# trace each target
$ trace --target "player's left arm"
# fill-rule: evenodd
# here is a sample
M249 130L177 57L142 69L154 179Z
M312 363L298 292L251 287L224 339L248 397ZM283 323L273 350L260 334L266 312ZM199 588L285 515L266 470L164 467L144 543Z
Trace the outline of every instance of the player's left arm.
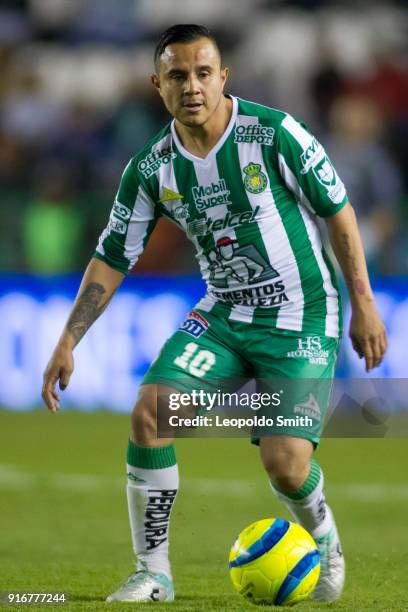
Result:
M387 340L385 327L376 306L368 275L363 247L353 207L348 202L341 210L332 216L325 218L328 229L331 244L344 276L348 288L352 309L352 315L349 333L354 348L360 357L365 359L367 372L380 364L384 356L387 346Z

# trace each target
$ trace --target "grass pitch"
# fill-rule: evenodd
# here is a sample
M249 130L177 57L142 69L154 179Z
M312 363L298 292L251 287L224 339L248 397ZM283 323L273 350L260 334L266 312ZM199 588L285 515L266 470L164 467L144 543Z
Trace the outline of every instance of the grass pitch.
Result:
M124 462L128 432L128 417L105 413L83 414L72 412L49 415L45 410L21 415L0 410L0 591L41 592L66 592L70 599L65 608L76 610L135 610L133 604L105 604L104 599L132 570L132 558L124 488ZM158 604L160 610L185 611L221 611L256 610L235 593L228 577L227 562L229 548L238 532L252 521L271 516L290 517L270 491L258 458L258 450L243 439L225 440L178 440L176 445L181 474L181 488L173 514L171 549L177 600L171 604ZM408 532L406 518L408 514L407 440L324 440L317 454L325 471L327 496L335 512L340 529L347 563L347 583L343 598L337 604L321 605L308 602L297 605L299 611L338 610L354 612L365 610L408 611ZM60 605L36 606L42 609L65 609ZM2 609L24 610L28 606L14 605ZM138 606L144 609L152 604Z

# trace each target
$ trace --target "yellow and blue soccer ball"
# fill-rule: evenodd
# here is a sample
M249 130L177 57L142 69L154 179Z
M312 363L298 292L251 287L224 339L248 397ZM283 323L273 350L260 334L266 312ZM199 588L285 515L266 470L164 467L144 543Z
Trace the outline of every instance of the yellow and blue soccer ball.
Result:
M233 584L239 593L254 604L291 605L307 598L315 588L320 575L320 556L316 544L310 534L298 524L279 518L268 518L252 523L239 534L231 549L229 559L230 576Z

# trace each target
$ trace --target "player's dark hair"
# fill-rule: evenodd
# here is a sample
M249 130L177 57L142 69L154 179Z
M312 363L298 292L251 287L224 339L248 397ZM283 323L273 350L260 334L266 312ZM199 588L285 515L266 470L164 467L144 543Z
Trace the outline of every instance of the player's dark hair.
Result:
M161 35L155 48L154 59L155 66L157 66L159 60L168 45L176 43L187 43L192 42L204 37L210 39L221 55L218 44L213 35L206 26L193 24L176 24L164 31Z

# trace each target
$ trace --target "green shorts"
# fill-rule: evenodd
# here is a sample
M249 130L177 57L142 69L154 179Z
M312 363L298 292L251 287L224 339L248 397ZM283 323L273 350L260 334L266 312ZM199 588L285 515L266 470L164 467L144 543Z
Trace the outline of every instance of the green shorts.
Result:
M168 339L143 379L142 384L157 383L184 392L199 388L210 390L220 387L221 379L224 388L230 391L240 382L255 379L259 391L269 390L275 391L280 387L284 387L279 407L276 411L276 423L268 429L268 435L281 435L305 438L317 445L320 440L329 403L331 387L339 346L340 339L271 328L266 321L258 320L250 324L231 320L198 310L189 312L179 329ZM251 440L256 443L262 435L257 432Z

